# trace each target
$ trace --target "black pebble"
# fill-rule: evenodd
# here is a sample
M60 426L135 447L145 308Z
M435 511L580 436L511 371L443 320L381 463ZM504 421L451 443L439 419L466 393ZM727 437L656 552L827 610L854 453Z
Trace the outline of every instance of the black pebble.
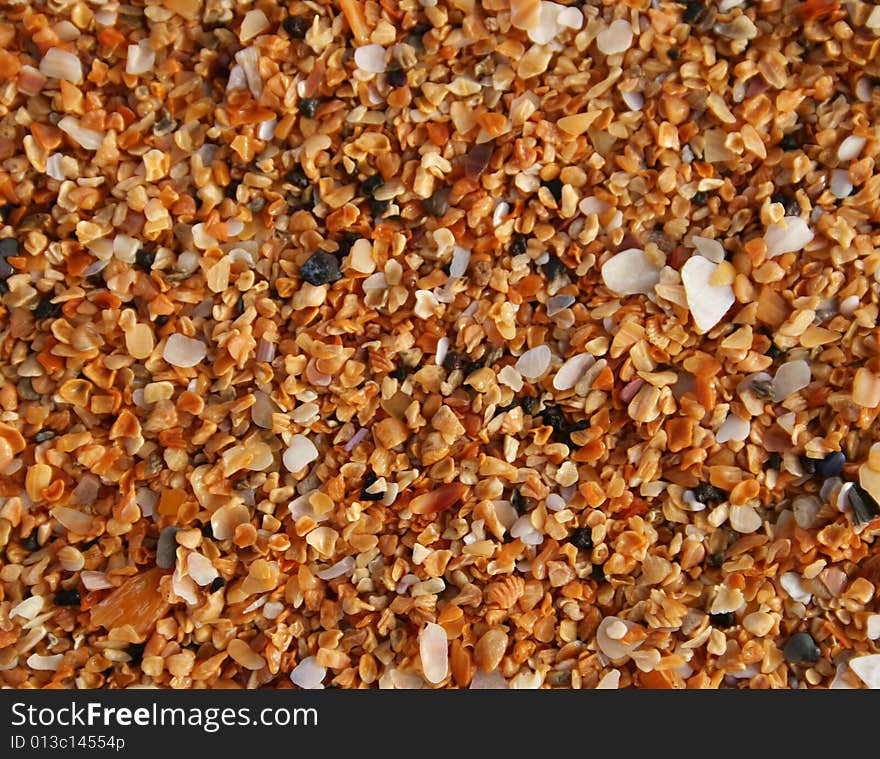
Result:
M517 232L513 237L510 248L510 253L512 256L521 255L525 253L527 249L528 240L527 236Z
M592 566L591 577L592 579L599 583L606 581L606 577L603 564L596 564Z
M368 492L368 488L372 486L376 482L378 478L372 470L368 470L365 475L363 484L360 496L360 500L367 501L380 501L385 497L386 491L375 493Z
M677 61L680 56L679 50L675 47L668 49L667 54L670 60Z
M424 23L420 23L415 25L408 31L408 35L419 37L423 36L429 31L433 28L430 24Z
M370 195L368 202L371 213L375 216L381 216L385 214L390 206L390 201L384 200L380 201L371 196Z
M0 241L0 257L17 256L19 249L19 244L17 240L13 238L5 238Z
M700 502L706 504L706 503L723 501L728 497L726 492L708 483L704 483L692 489L694 497Z
M361 237L357 233L349 232L344 232L340 240L336 241L339 247L337 253L338 256L343 256L348 255L353 245Z
M54 294L50 293L41 298L33 312L35 319L42 319L57 315L60 311L62 305L51 302Z
M510 501L515 510L521 515L527 513L529 504L528 501L521 493L517 487L511 493Z
M699 20L705 12L705 6L700 2L694 0L687 3L682 18L684 22L691 24Z
M81 596L80 591L76 588L68 590L61 589L55 596L54 603L59 606L79 606L81 602Z
M395 367L395 368L390 374L391 377L395 379L399 382L403 382L408 374L410 369L402 362Z
M800 204L794 196L783 193L775 193L771 198L771 202L783 205L785 216L798 216L801 211Z
M136 265L145 271L150 272L154 264L156 254L154 250L144 248L140 248L136 253L135 260Z
M390 87L398 88L405 86L407 82L407 77L405 72L400 69L392 69L386 73L386 79Z
M449 205L449 200L450 188L441 188L426 199L422 201L423 206L428 213L437 217L442 216L448 211Z
M545 425L552 427L555 431L559 431L563 428L565 421L562 411L556 406L551 405L545 407L541 413L542 420Z
M166 325L169 322L170 318L168 315L160 315L155 318L155 323L157 327L161 327Z
M880 515L880 506L874 498L858 483L852 483L852 487L848 490L848 499L852 508L854 521L857 524L863 524L872 521Z
M447 372L451 372L461 367L462 363L460 354L457 351L449 350L444 358L442 365Z
M139 665L142 661L146 645L145 643L132 643L125 649L131 660L130 664L135 665Z
M542 183L550 192L557 202L561 201L563 186L563 182L558 178L556 178Z
M18 207L11 203L7 203L0 205L0 218L5 224L9 219L13 211Z
M541 417L544 424L553 428L553 438L557 441L565 444L570 448L577 447L571 438L571 434L577 431L588 429L590 426L590 420L582 420L572 423L567 420L561 409L557 406L546 406L541 413Z
M37 531L36 529L31 532L29 536L22 541L23 547L30 552L34 552L40 549L37 537Z
M298 39L303 39L308 31L309 23L304 16L292 16L285 19L282 24L283 28L291 38Z
M725 559L725 555L723 551L720 551L709 554L707 561L708 566L714 568L721 567Z
M366 178L361 185L361 192L365 195L372 195L378 189L384 185L384 181L379 173Z
M814 459L809 458L805 456L800 456L799 459L802 468L805 474L810 476L814 474L817 461Z
M295 168L285 176L285 181L286 181L292 184L299 189L306 189L310 184L310 180L308 179L300 168Z
M302 115L308 118L314 118L320 105L320 100L316 98L301 98L298 102L299 110Z
M785 151L793 151L800 148L800 142L794 134L785 134L778 145Z
M844 453L840 451L835 451L826 455L823 459L819 460L815 463L815 473L819 476L825 478L839 477L842 473L846 461L846 457Z
M708 196L707 192L703 191L699 191L694 194L691 202L696 205L703 206L707 202Z
M215 592L219 590L225 586L225 582L222 577L218 576L212 582L210 588L210 592Z
M5 238L0 241L0 278L5 279L12 275L14 271L13 267L5 260L9 256L14 256L18 255L19 247L18 241L12 238Z
M554 439L560 442L566 442L567 437L566 430L567 425L563 412L556 406L546 406L541 413L542 420L545 425L552 427Z
M234 200L236 200L238 187L242 184L240 181L232 179L228 185L224 189L224 193L227 198Z
M51 439L55 437L55 432L52 430L42 430L34 435L33 439L35 443L39 443L44 442Z
M810 634L806 632L801 632L795 634L788 640L783 649L784 659L790 663L813 663L819 660L821 653L820 649Z
M736 622L734 612L726 612L722 613L709 615L711 624L716 627L721 628L728 628L733 626Z
M332 283L342 278L337 259L332 255L323 251L317 251L301 266L300 273L302 278L311 284L315 286Z
M585 419L569 424L567 423L561 432L560 435L561 440L570 448L576 448L578 447L571 438L572 433L579 431L585 430L590 428L591 424L589 420Z
M771 340L770 344L765 354L775 360L785 355L785 351L782 350Z
M569 538L570 543L579 549L588 550L594 547L591 528L585 527L576 529Z
M563 262L554 254L550 254L547 261L541 267L544 274L548 282L552 282L568 270Z
M782 463L782 458L779 453L773 451L770 455L764 465L766 469L771 469L779 471L781 467Z
M538 402L538 398L533 396L526 396L519 402L522 408L524 413L528 415L532 415L536 406Z

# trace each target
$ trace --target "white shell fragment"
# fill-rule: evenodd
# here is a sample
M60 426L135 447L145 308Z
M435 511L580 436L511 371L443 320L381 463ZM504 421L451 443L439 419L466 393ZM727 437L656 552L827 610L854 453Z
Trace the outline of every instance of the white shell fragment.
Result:
M346 557L332 565L316 573L318 578L327 581L350 573L355 568L355 559L351 555Z
M58 123L58 127L67 134L79 145L88 150L98 150L102 145L105 135L103 132L83 127L77 119L71 116L64 116Z
M812 594L804 588L801 576L794 572L786 572L780 578L780 585L794 600L805 604L809 603L812 598Z
M573 305L576 302L574 296L564 294L553 296L546 301L547 315L552 318L557 314Z
M485 690L508 689L508 684L503 675L497 670L487 673L485 673L478 669L473 676L469 688L475 690Z
M631 25L627 20L619 19L614 21L605 29L597 35L596 42L598 49L607 56L613 55L624 52L629 49L632 44L633 38L633 30Z
M545 345L540 345L525 352L518 358L515 369L525 378L534 380L543 376L549 367L551 356L551 352L549 347Z
M28 657L27 662L28 666L35 670L44 671L56 671L61 664L64 658L64 654L48 655L40 655L35 653Z
M187 337L181 334L176 333L169 336L163 349L163 358L167 363L180 368L187 368L195 366L201 362L206 357L206 346L202 341Z
M318 665L315 657L311 656L304 659L291 671L290 676L291 681L296 685L304 689L323 689L322 680L326 675L326 667Z
M554 2L545 1L540 3L539 18L538 24L528 30L528 36L534 42L541 45L547 44L554 40L566 27L577 30L583 26L583 15L579 9L562 5Z
M799 527L805 529L809 529L815 526L817 517L822 505L819 499L816 496L807 495L797 497L792 504L792 510L795 520Z
M750 422L739 417L734 414L730 414L725 420L719 428L716 434L716 442L723 443L730 441L742 441L746 440L751 430L751 426Z
M371 73L382 73L386 70L385 55L385 50L381 45L375 44L371 44L356 48L354 55L355 64L362 70Z
M515 392L519 392L522 388L524 383L520 372L510 365L505 365L498 374L498 381L514 390Z
M653 265L641 249L631 248L619 252L603 264L601 271L602 280L607 287L618 295L650 294L660 280L660 270Z
M553 387L558 390L567 390L573 388L586 371L591 366L595 364L596 358L588 353L582 353L574 356L566 360L560 367L553 380Z
M39 64L39 70L44 76L61 80L65 80L73 84L80 84L83 80L82 64L79 58L74 54L59 48L50 48L45 54Z
M10 618L18 616L28 620L32 620L39 614L43 607L44 601L42 596L31 596L30 597L18 603L10 609L9 616Z
M457 246L455 247L450 267L450 276L454 278L463 277L467 271L471 256L471 250Z
M205 586L211 583L219 574L209 558L197 553L191 553L187 559L187 573L199 586Z
M694 246L698 254L715 263L720 263L724 260L725 254L723 246L717 240L698 236L692 238Z
M697 328L701 332L706 332L713 328L723 317L736 300L731 285L714 285L709 283L716 266L713 262L701 256L693 256L686 261L681 270L681 276L685 291L687 303Z
M318 451L314 444L306 437L302 435L294 435L289 446L283 455L282 459L285 466L290 472L298 472L313 461L318 458Z
M738 532L742 534L750 534L760 529L762 522L760 514L751 506L743 505L735 505L730 507L729 520L731 527Z
M644 106L644 97L640 92L634 91L626 91L621 93L621 96L624 103L631 111L640 111Z
M836 169L831 172L831 180L829 186L831 193L837 198L842 199L848 197L851 193L853 189L853 185L849 180L849 174L846 170Z
M239 38L241 42L246 42L264 31L269 27L269 22L264 12L260 10L249 10L245 16L242 22L239 34Z
M615 669L614 669L603 676L596 686L596 689L606 689L615 690L619 688L620 677L620 671Z
M811 378L811 372L809 364L803 360L795 360L782 365L778 370L772 383L775 402L782 402L791 395L809 385Z
M540 545L544 539L544 535L533 527L531 523L531 518L529 514L525 514L517 519L510 529L511 537L520 539L527 545Z
M837 156L840 161L850 161L856 159L862 151L866 143L866 138L852 135L845 138L838 147Z
M851 659L849 665L853 672L871 689L880 689L880 654L872 654Z
M435 362L437 366L442 366L448 354L449 344L449 337L443 336L438 340L436 349Z
M153 67L155 63L155 54L151 47L149 39L144 39L133 45L129 45L127 49L126 74L131 75L138 75L149 72Z
M621 641L635 624L615 616L607 616L599 624L596 635L600 650L608 657L613 660L626 657L641 645L641 640L634 643L626 643Z
M764 236L764 241L767 247L767 257L772 258L785 253L800 251L814 239L814 234L805 221L799 217L791 216L785 216L780 224L771 224Z
M440 683L447 677L449 669L448 656L448 639L445 629L440 625L433 623L428 623L419 634L419 647L423 673L426 679L432 683Z

